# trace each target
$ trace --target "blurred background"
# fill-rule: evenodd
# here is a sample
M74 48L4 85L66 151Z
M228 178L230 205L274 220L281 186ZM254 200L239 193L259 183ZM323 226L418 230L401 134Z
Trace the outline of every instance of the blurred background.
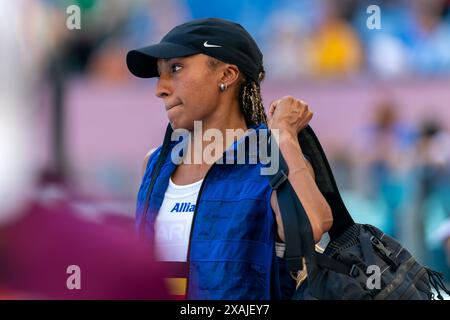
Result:
M218 1L184 0L24 0L12 1L0 0L2 7L0 15L0 116L0 196L1 222L12 218L27 197L53 197L68 189L74 206L87 217L105 211L118 215L132 229L136 195L142 175L143 159L147 152L160 144L168 121L162 104L155 96L155 79L134 79L126 69L125 56L128 50L157 42L174 26L194 18L221 17L239 22L254 36L264 55L266 75L262 90L265 105L284 95L293 95L308 102L315 114L311 124L321 140L329 158L344 199L356 221L376 225L396 238L422 262L450 276L450 0L379 1L237 0ZM81 20L80 29L69 30L65 24L72 14L65 11L73 3L80 8ZM374 12L367 12L368 5L379 5L381 29L370 29L367 22Z

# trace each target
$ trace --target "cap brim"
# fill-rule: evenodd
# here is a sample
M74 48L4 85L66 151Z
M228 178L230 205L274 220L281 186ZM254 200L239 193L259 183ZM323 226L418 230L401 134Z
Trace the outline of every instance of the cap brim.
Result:
M192 55L200 52L199 51L191 48L171 43L162 43L164 42L134 50L129 51L126 58L127 66L131 73L137 77L144 78L158 77L157 64L157 59L168 59Z

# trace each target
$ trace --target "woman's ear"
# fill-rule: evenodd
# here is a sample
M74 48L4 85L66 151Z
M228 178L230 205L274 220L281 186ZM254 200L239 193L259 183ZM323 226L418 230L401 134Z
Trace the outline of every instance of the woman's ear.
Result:
M240 72L237 66L230 64L225 64L222 75L221 82L225 84L229 87L238 81L240 76Z

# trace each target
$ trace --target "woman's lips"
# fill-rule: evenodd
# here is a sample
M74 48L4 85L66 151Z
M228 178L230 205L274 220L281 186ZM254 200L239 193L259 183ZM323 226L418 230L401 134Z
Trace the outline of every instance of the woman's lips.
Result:
M166 107L166 111L168 111L173 108L181 105L181 103L171 106L167 107L169 108Z

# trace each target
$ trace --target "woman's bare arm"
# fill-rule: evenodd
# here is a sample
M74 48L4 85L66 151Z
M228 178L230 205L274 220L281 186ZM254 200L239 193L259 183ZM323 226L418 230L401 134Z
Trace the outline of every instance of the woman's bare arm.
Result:
M314 172L310 164L304 157L299 143L297 137L298 132L306 126L312 118L312 114L305 103L292 97L287 97L278 100L271 105L269 112L269 126L272 130L277 129L279 134L278 139L278 144L281 152L288 166L289 170L288 179L301 202L306 212L310 222L315 242L320 241L322 235L330 229L333 221L332 213L330 207L315 183ZM277 199L274 191L271 200L272 207L276 215L279 236L284 242L284 231Z

